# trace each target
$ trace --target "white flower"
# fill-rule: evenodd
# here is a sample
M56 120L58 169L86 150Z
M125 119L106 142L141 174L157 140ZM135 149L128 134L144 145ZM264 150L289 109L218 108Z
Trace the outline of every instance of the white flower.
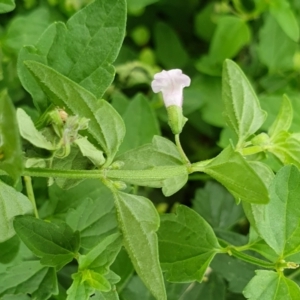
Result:
M182 73L181 69L174 69L167 71L163 70L163 71L154 75L154 79L151 84L152 89L154 93L162 92L165 105L167 107L174 105L182 107L183 95L183 88L189 86L191 81L189 77Z

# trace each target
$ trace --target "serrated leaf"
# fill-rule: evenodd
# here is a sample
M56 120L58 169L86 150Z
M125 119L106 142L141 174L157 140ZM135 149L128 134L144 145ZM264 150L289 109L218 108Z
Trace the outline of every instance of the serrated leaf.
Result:
M231 146L228 146L215 158L211 162L205 166L203 171L218 181L227 188L237 201L241 200L246 202L263 204L269 202L269 194L264 182L245 159L244 159L240 153L234 151Z
M99 144L108 157L106 163L109 164L112 160L124 138L125 132L125 127L122 118L108 102L104 100L97 100L95 96L85 89L73 81L45 65L32 61L27 61L26 65L38 80L38 82L54 104L60 107L66 106L66 110L72 112L80 117L84 117L89 119L88 131Z
M261 237L274 249L278 256L284 258L300 251L300 225L298 221L300 217L299 202L300 184L300 171L294 166L285 166L277 173L269 189L270 195L270 204L263 206L252 205L252 215L249 219L256 229ZM247 210L246 213L248 215Z
M33 208L31 203L28 198L11 187L0 181L0 242L3 242L7 240L12 237L15 233L13 226L13 218L18 215L30 214L33 213Z
M242 207L237 205L232 195L223 187L220 184L210 181L206 183L204 188L200 188L196 190L195 197L192 202L193 204L193 209L197 212L214 228L227 228L235 224L243 215Z
M117 224L116 214L114 205L113 200L106 196L105 198L103 191L99 190L103 193L101 197L97 199L92 199L88 198L81 200L79 205L74 209L70 209L67 214L66 219L67 224L75 231L78 230L80 233L81 242L80 243L81 247L85 249L90 249L94 247L103 240L105 236L113 234L118 231Z
M158 253L158 242L156 232L159 226L159 218L158 213L151 201L146 198L140 196L127 194L122 192L114 192L115 198L115 202L117 210L119 223L120 228L123 234L124 239L123 243L131 259L136 271L147 287L155 297L157 299L162 300L166 299L166 295L163 277L159 262Z
M270 12L276 20L281 28L286 33L288 37L292 39L293 41L298 42L299 38L299 26L296 18L291 7L289 2L285 0L274 0L270 2Z
M250 83L238 65L232 61L227 59L224 63L223 67L222 86L222 96L225 108L225 116L228 126L234 130L238 136L239 141L238 144L243 143L247 138L258 130L264 122L266 118L266 112L261 109L259 101Z
M125 112L122 116L123 117L126 129L126 133L122 144L119 150L119 154L138 147L151 142L154 135L159 135L160 131L156 117L146 97L141 94L134 97L128 106Z
M30 117L23 109L19 108L17 110L17 117L18 121L19 129L21 136L35 146L39 148L41 148L49 150L54 150L57 148L51 142L47 140L45 136L40 132L35 127L33 122Z
M277 116L273 123L270 127L268 131L268 133L272 138L272 136L276 136L278 134L282 131L287 131L289 130L292 123L293 117L293 108L290 100L287 95L284 95L282 99L281 107Z
M68 225L62 222L52 223L48 222L29 216L19 216L14 219L14 227L19 237L30 250L37 256L41 258L41 263L44 265L51 266L59 268L71 261L77 253L79 246L79 232L74 233Z
M2 296L6 294L20 294L22 293L27 294L31 294L32 298L39 300L44 300L49 299L52 294L58 294L58 289L57 282L56 273L54 268L49 268L41 265L39 261L25 261L18 265L11 267L9 267L5 273L0 274L1 278L0 285L0 295Z
M22 49L19 58L19 73L22 84L31 94L37 107L42 111L47 107L47 99L34 80L22 65L25 60L34 60L45 64L73 80L92 93L98 98L102 97L105 91L111 83L114 77L115 71L112 63L116 58L122 43L125 33L126 11L126 4L124 0L97 0L84 8L72 16L66 24L58 22L49 27L35 46L28 46Z
M11 11L15 9L15 1L13 0L2 0L0 3L0 13L6 13Z
M5 171L9 175L16 181L21 174L23 167L22 151L17 121L16 119L15 110L12 102L8 95L6 89L0 93L0 139L1 143L0 148L0 169Z
M191 209L181 205L177 207L176 214L166 214L161 217L161 225L158 232L159 244L159 252L161 265L164 272L166 272L166 279L171 282L181 282L202 281L204 275L206 270L214 256L220 250L220 246L212 229L206 221L201 216Z
M256 300L279 300L283 299L288 300L296 300L300 298L300 290L298 285L293 281L287 278L281 273L276 273L278 272L259 270L261 271L256 271L256 275L249 283L246 287L243 293L247 299Z

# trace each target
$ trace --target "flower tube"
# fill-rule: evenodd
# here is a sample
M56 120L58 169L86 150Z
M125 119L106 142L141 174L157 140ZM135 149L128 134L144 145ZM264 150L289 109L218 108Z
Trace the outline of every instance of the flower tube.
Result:
M168 115L168 122L171 129L174 134L180 134L187 119L183 116L182 112L183 92L183 88L189 86L191 81L187 75L183 74L180 69L173 69L168 71L163 70L163 71L154 75L154 79L151 84L152 89L154 93L162 92L163 98L164 103L167 109Z

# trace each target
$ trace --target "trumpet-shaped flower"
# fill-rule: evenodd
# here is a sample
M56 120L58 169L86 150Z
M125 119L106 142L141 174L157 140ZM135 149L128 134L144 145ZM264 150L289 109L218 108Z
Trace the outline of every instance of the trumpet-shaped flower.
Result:
M151 84L152 89L154 93L162 92L165 105L167 107L174 105L182 107L183 95L183 88L189 86L191 81L187 75L183 74L180 69L174 69L167 71L163 70L163 71L154 75L154 79Z

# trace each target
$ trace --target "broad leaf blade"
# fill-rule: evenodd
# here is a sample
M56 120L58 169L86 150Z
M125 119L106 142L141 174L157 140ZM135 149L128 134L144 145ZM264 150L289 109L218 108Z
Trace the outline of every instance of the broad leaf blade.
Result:
M270 271L266 271L262 270L260 271L256 271L256 275L249 283L246 287L244 291L244 295L247 299L256 300L279 300L283 299L288 300L295 300L300 298L300 289L298 285L293 281L287 278L281 273Z
M124 245L138 274L156 299L162 300L166 299L166 293L162 273L159 262L158 253L158 242L156 232L159 226L159 216L153 204L146 198L140 196L132 195L120 192L115 192L115 201L118 214L119 225L124 237Z
M67 107L68 110L80 117L84 117L90 119L88 130L89 132L99 144L106 153L108 157L107 165L112 160L118 149L125 135L125 128L124 123L121 117L109 103L104 100L97 100L94 95L73 81L45 65L32 61L27 61L26 65L28 68L34 75L45 92L54 104L60 107Z
M294 166L285 166L277 173L269 189L271 201L269 205L263 206L252 205L252 216L249 218L260 235L275 251L280 257L286 257L300 251L300 225L299 221L300 217L299 201L300 185L300 171ZM249 214L246 209L247 216Z
M239 144L243 143L247 138L258 130L264 122L266 118L266 112L261 109L258 99L251 85L243 72L237 64L232 61L227 59L224 63L223 67L222 88L222 96L225 108L225 116L229 127L235 131L238 136Z
M77 253L79 246L79 236L78 231L74 233L68 225L62 222L55 223L51 223L29 216L23 216L19 217L16 217L14 221L14 227L18 235L24 243L36 256L41 257L41 263L48 266L60 267L71 261Z
M220 248L216 237L212 229L206 221L202 217L192 210L182 205L177 207L176 215L174 214L169 214L163 215L160 228L158 232L160 260L163 271L166 272L166 277L169 282L179 282L202 281L205 272L211 261Z
M242 207L237 205L232 195L223 187L219 184L211 181L207 181L204 188L200 188L196 190L195 197L193 200L193 209L197 212L214 228L226 228L230 227L236 223L243 215Z
M130 102L125 112L122 116L123 117L126 129L126 134L124 138L123 142L120 148L118 155L129 150L130 150L151 142L153 136L161 134L160 132L157 120L153 110L151 107L147 98L141 94L140 94L135 97Z
M0 242L7 240L12 237L15 233L13 226L13 218L18 215L29 214L33 213L33 208L31 203L28 198L11 187L7 185L0 181Z
M31 59L45 64L68 77L92 93L98 98L102 97L105 91L111 83L114 77L115 71L112 64L116 58L122 43L125 33L126 11L126 4L124 0L97 0L90 4L70 18L66 25L60 22L54 24L49 28L45 32L36 46L29 46L22 49L19 59L19 73L23 85L31 94L37 107L41 109L47 107L47 101L45 96L22 65L25 60Z
M2 91L0 94L0 139L1 143L0 150L0 169L2 169L16 181L21 174L23 167L22 151L17 121L13 104L6 91Z
M0 296L7 294L20 294L22 293L27 294L31 294L32 298L39 300L47 299L53 294L58 294L58 289L57 282L56 273L54 268L49 268L41 265L39 261L25 261L18 265L11 267L9 267L5 273L0 274L1 278L0 285Z
M78 230L80 233L80 243L81 247L88 250L94 247L105 238L105 236L113 234L118 231L117 224L116 213L113 201L109 195L107 196L101 191L102 196L97 199L92 199L88 198L84 199L81 199L80 204L74 209L70 209L67 214L66 219L67 224L75 231Z
M262 179L242 156L241 154L233 150L231 146L228 146L214 159L209 164L205 166L203 172L207 173L226 187L229 191L238 201L242 200L251 203L257 203L261 204L269 202L269 198L268 191Z

